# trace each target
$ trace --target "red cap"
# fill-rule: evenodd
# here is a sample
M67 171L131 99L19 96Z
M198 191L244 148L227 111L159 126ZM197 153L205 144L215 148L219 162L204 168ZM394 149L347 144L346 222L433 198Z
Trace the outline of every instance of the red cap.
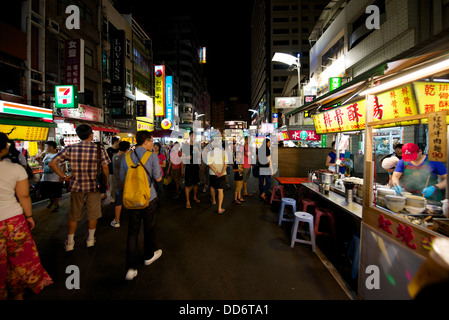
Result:
M418 154L419 146L413 143L406 143L408 144L404 144L402 148L402 159L407 162L416 160Z

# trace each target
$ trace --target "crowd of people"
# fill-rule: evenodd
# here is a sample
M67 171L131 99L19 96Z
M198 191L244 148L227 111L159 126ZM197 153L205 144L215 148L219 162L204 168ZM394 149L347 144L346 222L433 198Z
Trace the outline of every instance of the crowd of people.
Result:
M68 230L65 245L66 253L75 249L75 234L78 224L86 215L88 227L87 247L94 247L97 222L102 214L102 193L99 188L100 180L106 181L106 187L115 207L114 219L111 223L112 227L118 228L126 194L126 179L128 171L141 165L145 170L150 192L149 200L137 209L126 207L128 215L128 232L126 250L126 280L133 280L137 275L139 230L143 224L144 242L144 265L150 265L162 255L162 250L158 248L155 239L156 212L162 193L173 193L173 198L179 198L184 185L185 209L191 209L193 203L199 203L198 190L202 184L204 193L210 190L211 205L217 205L217 214L225 213L223 206L224 189L230 186L229 174L234 173L234 204L240 205L246 202L245 198L255 196L248 192L247 184L252 171L254 176L259 178L260 197L268 203L266 196L271 184L272 170L269 139L265 139L256 153L252 154L247 138L229 145L222 142L221 138L208 143L195 143L193 133L189 137L189 142L181 144L177 142L164 145L154 142L150 131L138 131L136 135L136 146L113 136L109 149L93 141L93 130L89 125L80 125L75 129L81 142L65 146L58 151L56 143L50 140L45 143L45 155L38 159L43 167L41 187L45 197L49 199L48 208L55 212L59 210L59 203L63 183L68 183L70 194L70 207L68 215ZM22 299L27 288L37 293L53 282L42 266L30 231L34 228L28 178L25 165L20 162L19 155L10 153L12 142L5 134L0 133L0 211L0 299ZM190 194L193 189L193 202ZM260 160L259 154L264 154Z

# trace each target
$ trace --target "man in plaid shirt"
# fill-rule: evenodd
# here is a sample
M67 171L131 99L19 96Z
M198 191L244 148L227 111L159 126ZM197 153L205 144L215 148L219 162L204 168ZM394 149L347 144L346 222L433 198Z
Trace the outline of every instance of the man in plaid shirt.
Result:
M88 248L95 245L95 232L98 218L101 218L101 196L96 184L98 146L93 141L93 135L91 127L87 125L81 125L76 128L76 132L78 136L82 141L76 144L70 145L56 155L49 164L50 168L57 174L66 181L70 181L70 209L68 217L68 238L65 245L66 252L74 250L74 236L78 222L82 220L83 216L84 201L86 204L89 236L86 242ZM107 180L109 176L109 166L110 160L104 147L101 145L100 160L101 167ZM69 161L72 172L72 176L67 176L58 168L58 163L65 160Z

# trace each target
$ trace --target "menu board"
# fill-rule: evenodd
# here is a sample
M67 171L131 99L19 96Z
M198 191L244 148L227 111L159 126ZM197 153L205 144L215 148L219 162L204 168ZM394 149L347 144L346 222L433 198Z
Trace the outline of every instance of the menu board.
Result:
M449 83L429 82L414 82L413 85L417 99L420 114L427 114L431 113L445 110L449 110ZM428 119L426 118L422 120L422 123L427 123ZM446 122L449 122L449 114L446 118Z
M0 124L0 132L7 134L9 139L13 140L34 141L43 141L47 140L48 132L48 127L32 127L28 126L8 125Z

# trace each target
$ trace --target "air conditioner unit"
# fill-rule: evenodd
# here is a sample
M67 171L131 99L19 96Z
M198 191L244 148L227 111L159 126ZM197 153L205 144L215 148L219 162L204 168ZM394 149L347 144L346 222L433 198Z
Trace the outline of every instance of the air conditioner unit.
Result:
M49 31L56 34L59 34L59 23L51 19L47 19L47 26Z

